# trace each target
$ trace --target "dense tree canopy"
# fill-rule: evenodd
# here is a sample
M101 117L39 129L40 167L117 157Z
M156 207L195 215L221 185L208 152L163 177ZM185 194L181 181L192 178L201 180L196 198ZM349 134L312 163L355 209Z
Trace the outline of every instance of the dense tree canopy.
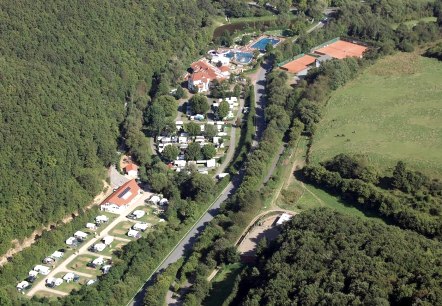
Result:
M261 252L257 269L253 268L242 280L236 300L230 305L353 305L357 304L370 305L437 305L442 303L442 246L440 242L435 242L413 233L379 223L343 215L328 209L319 209L304 212L294 218L283 227L281 234L275 242Z
M197 114L205 114L209 109L209 105L206 96L202 94L195 94L189 101L193 112Z
M2 21L0 27L1 44L0 49L0 138L1 142L0 163L0 253L4 252L13 238L21 238L47 222L57 220L89 202L93 194L102 187L103 167L115 161L120 124L128 115L124 137L130 146L138 146L139 155L146 154L148 146L138 128L142 118L127 110L134 104L145 106L149 93L159 101L172 82L182 75L183 69L194 55L208 42L211 34L205 31L208 25L210 2L200 5L203 0L176 1L172 0L124 2L112 0L88 1L87 5L82 1L39 1L21 2L6 0L1 2Z

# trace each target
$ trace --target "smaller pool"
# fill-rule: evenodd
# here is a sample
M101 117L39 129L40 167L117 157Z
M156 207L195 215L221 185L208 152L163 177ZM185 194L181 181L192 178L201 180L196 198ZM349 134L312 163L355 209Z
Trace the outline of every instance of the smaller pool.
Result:
M234 59L237 63L245 64L249 64L252 61L253 57L253 53L249 52L234 51L230 51L221 55L230 59Z
M261 39L252 45L251 48L257 49L261 51L265 51L265 48L269 43L273 45L273 46L277 44L281 40L274 38L268 38L266 37Z
M236 52L235 56L235 60L239 63L243 64L247 64L251 62L253 58L253 53L247 52Z
M235 53L232 51L230 51L224 54L223 55L228 58L230 58L230 59L234 57Z

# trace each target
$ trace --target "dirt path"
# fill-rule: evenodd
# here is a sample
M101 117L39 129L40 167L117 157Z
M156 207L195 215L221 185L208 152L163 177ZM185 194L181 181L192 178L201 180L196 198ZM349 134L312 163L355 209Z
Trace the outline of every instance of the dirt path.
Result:
M73 215L78 216L79 212L75 210L75 212L66 216L61 220L61 224L59 223L52 223L45 226L44 227L34 231L30 236L21 241L16 239L10 242L15 246L10 249L4 254L0 258L0 267L7 263L9 258L34 244L44 231L48 231L54 227L56 228L65 224L73 220ZM103 180L103 190L100 194L96 196L92 202L85 207L85 210L89 210L94 206L99 204L107 197L112 193L112 189L108 183Z

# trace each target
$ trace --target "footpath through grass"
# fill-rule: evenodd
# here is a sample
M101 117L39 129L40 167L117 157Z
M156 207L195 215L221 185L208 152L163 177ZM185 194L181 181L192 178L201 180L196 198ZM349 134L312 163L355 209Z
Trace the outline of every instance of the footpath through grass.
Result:
M364 154L381 168L391 167L399 160L403 160L412 168L425 172L430 175L441 175L442 168L442 63L436 60L423 57L417 53L401 53L381 59L376 64L369 68L356 79L334 93L328 103L323 120L319 124L314 140L311 153L312 161L317 162L323 161L341 153L353 153Z
M236 277L238 276L245 267L245 266L240 263L233 264L227 265L220 270L212 281L213 288L210 292L209 296L204 300L203 305L217 306L221 306L230 294L232 291Z

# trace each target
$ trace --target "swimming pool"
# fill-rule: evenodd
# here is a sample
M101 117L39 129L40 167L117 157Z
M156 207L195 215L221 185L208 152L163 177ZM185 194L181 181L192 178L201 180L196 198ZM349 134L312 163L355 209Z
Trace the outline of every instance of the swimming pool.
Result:
M251 62L253 58L253 53L249 52L231 51L228 52L223 54L226 57L232 59L232 58L237 62L243 64L247 64Z
M268 38L266 37L261 39L252 45L251 48L257 49L261 51L265 51L265 48L269 43L273 45L273 46L277 44L281 40L274 38Z
M239 63L243 64L247 64L251 62L253 58L253 53L247 52L236 52L235 56L235 60Z

